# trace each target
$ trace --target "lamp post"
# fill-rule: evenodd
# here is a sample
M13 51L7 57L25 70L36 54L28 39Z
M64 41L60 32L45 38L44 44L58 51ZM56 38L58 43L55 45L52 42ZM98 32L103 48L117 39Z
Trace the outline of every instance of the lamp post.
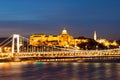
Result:
M96 45L96 50L98 50L98 45Z
M111 47L107 46L108 49Z
M2 48L0 46L0 54L2 52Z
M85 47L86 51L87 49L87 44Z

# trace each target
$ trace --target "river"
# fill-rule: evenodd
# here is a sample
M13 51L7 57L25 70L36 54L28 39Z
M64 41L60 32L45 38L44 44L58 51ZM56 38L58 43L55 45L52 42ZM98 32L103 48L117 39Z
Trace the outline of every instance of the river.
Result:
M0 63L0 80L120 80L120 64L118 63L85 63L69 62L12 62L8 63Z

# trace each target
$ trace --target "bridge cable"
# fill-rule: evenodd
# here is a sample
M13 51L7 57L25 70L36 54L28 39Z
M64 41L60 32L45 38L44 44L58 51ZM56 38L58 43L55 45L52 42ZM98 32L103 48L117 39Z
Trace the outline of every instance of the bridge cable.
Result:
M11 40L9 41L2 46L0 47L3 47L7 45L11 42L13 41Z
M4 44L5 42L9 40L12 36L9 36L9 37L0 43L0 45Z

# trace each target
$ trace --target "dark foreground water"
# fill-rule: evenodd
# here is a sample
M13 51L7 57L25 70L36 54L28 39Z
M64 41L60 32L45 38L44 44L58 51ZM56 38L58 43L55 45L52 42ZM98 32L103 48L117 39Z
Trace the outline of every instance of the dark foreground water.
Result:
M120 63L76 63L70 62L72 63L63 62L59 63L55 62L48 63L34 62L12 62L10 63L0 63L0 80L120 80Z

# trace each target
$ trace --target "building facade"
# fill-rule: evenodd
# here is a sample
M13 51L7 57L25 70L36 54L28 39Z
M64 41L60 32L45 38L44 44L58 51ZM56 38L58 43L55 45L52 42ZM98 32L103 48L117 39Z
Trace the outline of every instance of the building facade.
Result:
M35 46L43 46L41 45L54 46L52 45L57 46L62 46L67 47L75 45L75 41L73 37L74 36L69 35L66 29L64 28L61 33L60 35L52 35L38 34L34 34L30 36L30 45Z

